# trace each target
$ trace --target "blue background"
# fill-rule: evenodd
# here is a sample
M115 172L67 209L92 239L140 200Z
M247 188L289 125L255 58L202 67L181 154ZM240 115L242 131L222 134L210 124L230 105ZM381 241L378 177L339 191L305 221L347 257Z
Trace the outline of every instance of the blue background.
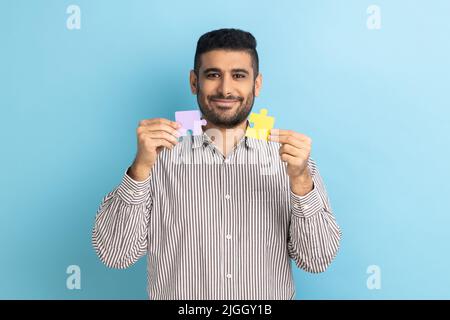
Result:
M0 0L0 135L1 139L0 222L0 298L84 299L99 298L147 299L145 258L128 270L110 270L101 264L91 247L91 232L96 211L102 197L119 183L124 171L134 158L136 147L135 130L139 120L154 117L173 118L174 111L197 108L196 99L189 91L188 80L198 37L205 32L222 27L236 27L252 32L257 39L264 83L260 98L256 100L255 109L266 107L276 118L276 127L296 130L313 137L313 157L318 164L327 187L335 215L344 233L338 257L326 273L315 275L295 269L297 299L383 299L450 298L450 214L448 205L450 172L450 97L450 1L443 1L268 1L210 1L111 1L101 0L46 1ZM381 30L368 30L366 8L373 3L381 7ZM81 30L68 30L66 9L71 3L81 7ZM381 270L381 290L369 290L366 285L368 265L378 265ZM81 269L81 290L67 290L68 265L79 265Z

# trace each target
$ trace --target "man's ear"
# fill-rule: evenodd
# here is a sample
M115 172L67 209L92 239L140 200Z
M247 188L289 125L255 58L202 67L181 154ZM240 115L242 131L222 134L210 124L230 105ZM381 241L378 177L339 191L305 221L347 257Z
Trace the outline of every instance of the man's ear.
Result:
M196 95L198 93L197 82L197 76L194 70L191 70L190 73L190 86L192 94Z
M263 80L262 75L263 74L259 73L255 80L255 95L256 97L259 96L260 91L262 87L262 82Z

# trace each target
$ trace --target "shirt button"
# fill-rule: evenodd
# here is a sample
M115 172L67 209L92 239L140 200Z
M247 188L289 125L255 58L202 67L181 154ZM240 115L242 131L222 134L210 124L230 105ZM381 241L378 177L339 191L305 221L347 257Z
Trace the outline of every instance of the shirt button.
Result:
M142 191L138 192L138 195L143 195L144 193L145 192Z
M134 193L132 190L128 189L127 192L128 193L131 195L135 194Z
M225 197L226 200L228 200L232 197L228 194L226 194Z
M231 235L229 234L227 234L226 237L226 239L229 239L227 240L231 239Z
M230 163L230 159L226 158L228 159L226 159L223 161L227 164Z
M304 209L306 210L309 209L310 206L308 205L304 205Z
M298 204L294 204L294 208L298 209L299 207L299 205Z
M226 276L229 280L231 278L231 274L227 274Z

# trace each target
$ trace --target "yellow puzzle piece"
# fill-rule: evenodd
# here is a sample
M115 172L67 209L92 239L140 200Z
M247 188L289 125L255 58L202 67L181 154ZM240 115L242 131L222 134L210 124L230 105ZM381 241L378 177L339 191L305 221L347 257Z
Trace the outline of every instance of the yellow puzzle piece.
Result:
M250 123L253 123L253 127L248 127L245 135L252 138L264 140L268 140L269 130L273 128L275 121L275 117L267 116L268 110L266 109L261 109L259 114L257 113L251 113L248 119Z

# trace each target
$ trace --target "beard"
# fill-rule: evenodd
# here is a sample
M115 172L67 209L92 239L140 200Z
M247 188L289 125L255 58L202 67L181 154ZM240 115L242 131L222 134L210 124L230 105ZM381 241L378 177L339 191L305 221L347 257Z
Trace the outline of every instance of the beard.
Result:
M204 119L218 127L230 129L235 127L247 119L252 109L254 103L255 97L255 87L254 85L252 91L247 97L233 96L213 95L209 96L205 96L201 90L197 83L198 92L197 95L197 102ZM211 99L235 100L239 100L239 105L235 113L231 115L227 115L222 113L218 110L211 106Z

